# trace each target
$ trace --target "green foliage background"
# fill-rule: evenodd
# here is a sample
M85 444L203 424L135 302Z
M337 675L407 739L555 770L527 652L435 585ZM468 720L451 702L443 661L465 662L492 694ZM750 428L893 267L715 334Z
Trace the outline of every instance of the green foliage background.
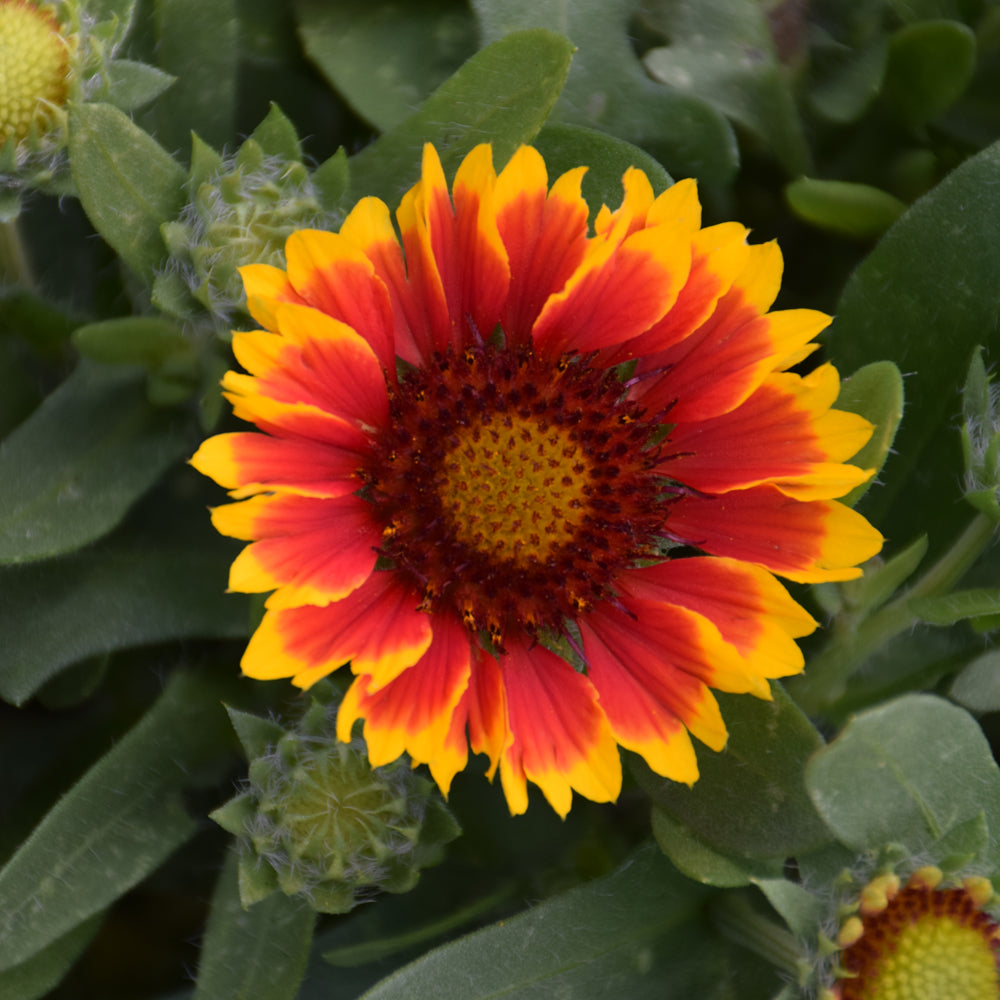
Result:
M50 175L19 176L0 161L0 436L0 986L3 998L252 998L256 1000L599 997L782 1000L808 995L825 972L812 961L820 926L834 911L833 876L844 868L863 874L892 846L953 870L1000 870L999 706L1000 557L992 546L999 514L1000 438L985 442L975 471L960 437L999 427L988 372L1000 352L1000 10L995 0L476 0L90 0L91 21L131 28L93 88L68 108L65 155ZM205 510L220 494L183 463L206 434L227 425L216 382L228 363L228 319L212 313L210 291L184 282L178 260L198 260L196 216L184 206L271 163L302 181L314 217L334 229L354 200L373 193L393 206L418 176L422 143L436 144L447 172L485 139L499 168L522 142L542 149L552 175L588 163L584 192L592 208L618 204L623 169L639 165L659 191L681 176L697 177L708 223L737 219L783 247L787 268L779 305L835 311L824 349L846 378L840 403L878 425L862 463L884 469L852 499L888 538L863 580L799 593L829 627L810 641L807 675L775 688L775 702L720 698L732 738L725 754L699 753L703 777L693 790L664 781L637 762L616 807L578 801L563 824L539 800L517 821L474 766L457 779L450 803L465 833L414 890L330 919L278 894L243 910L227 835L207 819L246 771L223 704L284 718L298 710L291 690L238 678L238 659L260 608L223 590L237 544L212 533Z

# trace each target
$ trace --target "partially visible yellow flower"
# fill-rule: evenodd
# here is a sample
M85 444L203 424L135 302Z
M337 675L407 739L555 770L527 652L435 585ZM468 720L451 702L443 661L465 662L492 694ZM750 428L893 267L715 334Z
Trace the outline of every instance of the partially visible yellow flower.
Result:
M27 0L0 0L0 147L12 138L16 141L24 138L33 130L40 135L52 128L55 109L64 105L68 97L69 63L69 46L52 14Z
M984 908L996 898L989 880L971 876L952 886L945 882L939 868L927 867L914 872L902 889L895 875L876 878L861 892L860 915L852 915L843 923L838 941L841 947L839 978L832 991L824 993L825 1000L980 1000L996 1000L1000 995L1000 927Z

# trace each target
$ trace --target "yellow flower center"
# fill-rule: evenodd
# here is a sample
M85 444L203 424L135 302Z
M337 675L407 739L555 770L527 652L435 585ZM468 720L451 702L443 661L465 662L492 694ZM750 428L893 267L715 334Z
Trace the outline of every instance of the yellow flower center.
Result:
M33 125L40 131L47 130L51 120L51 106L64 104L67 96L68 64L67 46L52 16L24 0L0 0L0 146L12 137L16 140L26 137Z
M425 610L451 609L473 632L485 631L497 646L510 631L561 633L565 622L600 601L616 599L615 578L621 570L658 557L664 540L667 506L680 489L655 473L661 424L647 419L615 374L576 357L554 362L537 358L529 348L483 347L441 357L423 368L407 372L394 389L391 410L393 425L381 443L381 455L366 476L383 528L382 557L411 578L423 595Z
M839 983L841 1000L999 1000L997 927L964 888L941 890L911 885L901 890L880 912L865 917L862 937L843 952L843 966L855 975Z
M524 565L542 562L559 546L571 541L588 508L588 475L590 467L580 445L567 428L541 425L535 419L513 416L502 422L481 422L462 430L457 444L444 456L442 503L457 539L482 553Z

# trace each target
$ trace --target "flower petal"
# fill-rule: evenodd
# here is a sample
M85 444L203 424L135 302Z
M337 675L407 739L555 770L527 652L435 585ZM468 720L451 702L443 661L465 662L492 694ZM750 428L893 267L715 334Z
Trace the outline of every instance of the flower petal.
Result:
M305 604L321 606L342 598L361 585L374 570L381 533L372 518L372 505L353 495L327 499L279 495L256 497L212 510L212 523L221 534L254 541L239 554L230 570L229 589L234 591L254 593L275 590L267 602L268 608L287 608Z
M431 619L417 608L420 599L392 573L374 572L366 582L343 599L323 607L308 606L268 611L251 639L242 661L243 673L258 680L292 676L293 684L307 688L350 660L354 673L368 675L368 686L373 689L386 684L420 659L431 643Z
M230 495L237 498L263 492L284 492L302 495L333 498L354 492L360 485L357 476L361 464L357 452L310 440L280 438L254 432L235 432L217 435L204 441L189 462L197 469L231 491Z
M829 409L839 390L839 377L831 365L825 365L805 377L787 373L775 373L740 406L726 414L702 421L680 422L671 430L666 448L670 453L659 466L659 471L701 492L717 493L771 482L788 495L803 500L837 498L868 478L871 472L838 462L856 453L870 437L873 425L858 415Z
M637 598L677 605L694 611L708 619L718 628L723 639L736 648L743 660L743 683L715 676L711 686L728 691L747 690L766 698L770 697L768 686L754 684L752 679L785 677L800 672L805 660L794 639L812 633L817 626L816 621L794 601L782 585L763 567L721 557L694 557L671 560L623 573L619 582L626 599Z
M275 308L279 303L286 302L305 304L293 287L285 271L273 266L264 264L249 264L239 268L247 300L247 307L252 317L263 327L269 330L276 330Z
M804 502L786 496L774 486L763 485L718 496L702 497L681 497L670 508L667 527L675 536L707 552L759 564L784 577L799 582L837 581L858 578L862 572L858 565L880 551L883 538L861 515L839 503L827 500Z
M531 147L521 146L497 178L494 198L498 230L509 257L510 277L509 292L499 317L509 344L529 344L531 328L549 297L562 289L581 262L586 248L588 209L581 193L581 182L586 168L577 168L561 176L547 193L547 174L542 156Z
M500 659L512 742L504 751L500 767L501 780L512 816L527 810L527 779L537 784L554 809L564 817L570 809L573 789L596 802L611 801L618 797L621 784L621 768L618 750L591 683L564 661L540 645L529 648L521 643L511 643Z
M415 762L428 764L435 780L446 795L454 775L466 765L467 746L458 747L449 737L455 710L469 683L471 654L469 635L462 625L443 616L435 616L433 640L423 656L413 665L376 691L372 692L368 676L358 676L339 707L337 723L338 738L347 741L356 718L364 718L364 733L372 766L382 766L407 752Z
M350 327L368 343L383 370L395 373L394 317L389 293L384 283L375 273L374 265L363 250L340 234L316 230L301 230L292 234L286 242L286 251L288 279L300 297L319 312Z

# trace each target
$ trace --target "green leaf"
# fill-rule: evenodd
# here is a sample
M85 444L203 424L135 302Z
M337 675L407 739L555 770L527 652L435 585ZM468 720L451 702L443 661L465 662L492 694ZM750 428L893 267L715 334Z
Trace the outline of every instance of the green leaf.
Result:
M130 112L156 99L171 86L176 78L146 63L123 59L114 59L107 63L107 91L101 95L105 101L125 112Z
M191 773L226 755L225 716L218 702L218 692L195 675L175 674L163 695L138 724L61 798L0 872L0 897L5 901L0 916L0 970L7 970L27 961L102 910L154 870L195 832L197 824L188 816L179 791L191 782Z
M867 239L880 236L905 212L907 206L893 195L867 184L802 177L788 184L785 189L785 197L793 212L802 220L827 231L854 238Z
M207 142L217 148L234 144L236 101L236 79L239 56L237 3L233 0L155 0L156 56L159 67L176 78L176 82L151 109L158 137L169 149L185 149L193 129Z
M246 755L248 761L264 756L270 747L274 747L286 731L275 721L226 706L228 714Z
M976 60L976 37L968 26L958 21L942 20L928 20L903 26L890 39L887 67L883 90L884 97L906 123L914 127L922 126L944 111L961 95L972 78Z
M913 854L926 851L949 830L984 811L991 836L989 859L995 867L1000 857L1000 773L981 729L967 712L938 698L913 693L854 717L834 742L817 753L806 770L806 782L815 805L842 843L859 851L878 850L892 842L903 843Z
M996 144L964 163L906 213L854 272L842 296L828 342L832 358L843 372L888 357L907 373L907 409L879 488L867 495L862 509L878 525L891 525L894 538L913 538L928 532L931 557L936 557L951 536L963 527L966 507L955 502L963 470L955 418L972 348L1000 339L1000 298L982 290L1000 287L1000 245L995 237L1000 228L1000 144Z
M991 650L971 661L955 678L948 693L951 698L970 711L980 713L1000 711L1000 650Z
M272 102L268 113L250 135L267 156L276 156L288 161L299 162L303 158L297 131L294 125L284 114L276 103Z
M45 996L56 987L90 942L100 926L104 914L98 913L83 922L24 962L0 973L0 994L7 1000L34 1000Z
M415 113L350 160L353 195L375 194L393 206L419 176L421 153L425 141L435 144L447 174L453 175L462 158L478 143L492 140L495 163L499 166L506 162L520 144L531 141L540 128L565 82L573 47L565 38L548 31L537 30L515 33L481 50L429 97Z
M947 626L966 619L996 614L1000 613L1000 589L977 588L953 592L945 595L917 599L909 601L909 609L923 621L931 625Z
M637 0L488 0L472 0L484 40L493 42L517 30L544 28L564 34L577 48L565 87L552 113L552 121L596 129L641 146L677 177L697 176L705 184L722 185L730 181L738 166L738 151L732 128L721 113L699 97L679 93L651 80L634 50L629 26L640 5Z
M842 124L857 121L880 91L888 58L888 47L885 39L881 35L858 52L850 52L845 59L837 61L835 66L827 69L817 81L809 95L810 102L817 112L829 121Z
M159 230L163 222L176 217L184 201L185 171L153 138L133 123L124 113L108 104L83 103L74 106L69 115L69 152L72 177L84 209L94 227L131 268L149 282L166 253Z
M669 1000L707 995L719 976L721 958L695 917L708 891L676 874L655 848L647 847L637 852L618 872L547 901L518 916L433 951L390 976L363 995L366 1000L412 1000L416 997L432 997L436 1000L485 1000L502 996L511 1000L532 1000L563 996L586 1000L608 995L608 983L614 983L615 993L636 1000ZM701 942L696 957L690 953L695 941Z
M602 204L617 208L623 197L622 176L631 165L643 170L657 194L674 184L673 180L663 167L647 153L635 146L598 131L577 126L547 123L533 142L545 159L550 185L561 173L585 164L588 168L583 180L582 191L593 217Z
M336 153L325 161L312 173L311 178L318 189L323 208L328 212L333 212L345 198L350 186L350 170L346 152L342 146Z
M759 877L778 877L781 873L782 861L749 862L745 859L724 855L709 847L686 826L678 822L662 809L654 805L652 812L652 831L659 847L681 873L703 884L721 887L733 887L747 885Z
M100 363L116 365L139 365L151 369L157 369L169 359L192 354L192 346L176 324L167 320L154 317L130 316L88 324L77 329L72 336L73 345L85 356Z
M860 580L848 581L840 586L851 608L870 613L884 604L913 573L922 561L927 549L927 536L922 536L912 544L885 562L881 562L879 557L874 557L864 568L864 575Z
M691 788L656 775L638 758L633 758L633 769L643 789L667 815L690 829L693 835L720 854L742 858L782 858L817 848L830 837L809 799L802 777L807 758L823 744L817 731L778 685L772 685L774 702L766 702L747 695L717 695L730 734L727 749L720 753L699 749L700 778Z
M0 564L25 562L70 552L109 532L119 523L130 506L190 447L187 426L170 415L153 410L145 400L143 380L132 371L100 368L84 362L39 408L7 438L0 453Z
M0 661L0 697L21 705L62 670L89 657L137 646L181 639L208 638L243 638L247 634L248 598L225 593L229 565L237 553L239 545L213 532L201 497L188 480L181 480L194 499L183 503L170 496L145 502L119 531L82 552L43 562L0 568L0 635L4 635L4 654Z
M468 9L449 0L423 0L418 4L401 4L393 0L339 0L335 5L317 0L296 0L295 7L298 29L306 52L329 82L362 118L383 132L401 123L428 95L463 64L476 51L474 23Z
M697 97L754 134L791 175L809 171L811 160L788 77L777 57L767 16L759 0L700 0L696 3L673 3L659 8L664 12L659 26L669 39L671 44L649 50L642 59L650 75L678 92Z
M875 425L872 435L866 445L849 461L860 468L876 470L873 478L857 487L839 501L853 507L866 494L882 469L891 450L903 415L904 392L902 375L896 365L889 361L880 361L864 366L842 382L835 407L861 415Z
M305 971L316 918L315 912L303 903L275 893L246 910L241 906L237 878L237 855L232 849L228 855L214 892L200 959L194 998L200 1000L295 1000Z
M754 879L757 886L793 932L805 938L813 938L827 916L827 905L825 900L814 895L798 884L791 882L784 878Z

